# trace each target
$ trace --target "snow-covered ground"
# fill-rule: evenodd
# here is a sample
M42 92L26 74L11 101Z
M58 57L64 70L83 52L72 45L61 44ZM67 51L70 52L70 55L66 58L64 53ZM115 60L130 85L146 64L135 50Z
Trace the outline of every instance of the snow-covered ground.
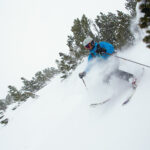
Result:
M37 99L30 99L15 110L11 111L12 105L6 112L5 117L9 117L9 124L0 128L0 149L3 150L67 150L150 150L150 116L149 118L150 110L150 91L149 93L150 85L150 69L145 67L144 75L131 101L126 105L122 107L122 102L128 97L131 92L131 85L124 81L113 77L108 84L102 82L103 78L107 72L106 70L114 69L112 65L113 60L112 59L106 64L100 64L91 70L85 79L87 86L87 90L77 74L82 71L86 65L86 61L77 68L70 78L61 83L59 77L55 78L52 82L37 94L41 96ZM118 55L123 57L149 65L150 65L150 52L141 41L137 45ZM137 65L121 60L121 66L125 66L125 68L132 71L138 76L138 72L142 69L142 66ZM105 104L94 108L88 106L92 103L101 101L112 96L112 100Z

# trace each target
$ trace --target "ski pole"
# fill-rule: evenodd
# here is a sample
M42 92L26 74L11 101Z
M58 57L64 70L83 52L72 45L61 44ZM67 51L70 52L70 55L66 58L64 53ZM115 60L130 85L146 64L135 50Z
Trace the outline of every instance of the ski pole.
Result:
M83 82L83 83L87 89L87 87L86 84L83 78L81 78Z
M143 64L135 61L124 58L123 57L115 56L116 57L130 62L143 66L150 68L150 66L148 65Z
M150 68L150 66L148 65L143 64L132 60L128 59L118 56L114 56L114 57L128 61L139 65L144 66L148 68ZM108 55L113 55L114 53L113 54L105 53Z

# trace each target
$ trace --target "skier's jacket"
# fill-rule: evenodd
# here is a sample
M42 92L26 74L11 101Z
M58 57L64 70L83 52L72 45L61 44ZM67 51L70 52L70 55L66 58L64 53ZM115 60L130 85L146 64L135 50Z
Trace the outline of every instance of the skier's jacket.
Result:
M107 54L113 54L114 52L114 46L111 44L107 42L101 41L103 42L96 43L95 41L95 44L92 50L91 49L88 57L88 65L87 66L85 70L86 73L90 70L91 66L89 65L90 63L89 62L95 58L99 58L97 57L104 59L105 60L109 58L111 56ZM102 48L106 50L106 53L103 53L102 55L96 52L98 47L98 43L101 49Z

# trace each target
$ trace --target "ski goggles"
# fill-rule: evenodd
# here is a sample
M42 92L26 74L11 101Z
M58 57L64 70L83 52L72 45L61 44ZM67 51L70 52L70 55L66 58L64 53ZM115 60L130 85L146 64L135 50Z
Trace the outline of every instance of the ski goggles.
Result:
M94 41L92 41L92 42L86 45L85 48L90 49L92 49L94 45Z

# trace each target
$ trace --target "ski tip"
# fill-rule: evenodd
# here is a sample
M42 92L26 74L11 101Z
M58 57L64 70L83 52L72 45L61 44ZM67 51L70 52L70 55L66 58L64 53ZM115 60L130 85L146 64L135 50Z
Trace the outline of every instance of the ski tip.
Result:
M126 105L129 101L129 99L127 100L126 101L122 103L122 106Z

